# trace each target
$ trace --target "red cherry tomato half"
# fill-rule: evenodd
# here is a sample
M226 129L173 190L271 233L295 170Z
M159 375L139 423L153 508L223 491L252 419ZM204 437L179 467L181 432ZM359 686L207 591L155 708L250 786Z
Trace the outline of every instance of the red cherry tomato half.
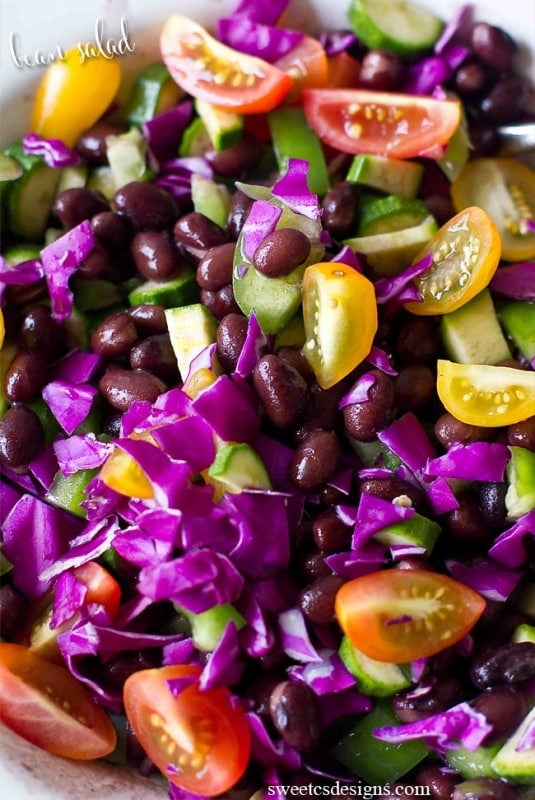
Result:
M326 85L328 73L328 62L326 52L318 40L304 35L300 42L287 53L275 62L275 66L289 75L292 79L293 85L285 99L285 104L294 102L300 98L304 89L322 87Z
M203 28L192 20L179 14L172 14L165 23L159 39L162 58L175 82L185 91L194 97L238 113L257 113L269 111L280 103L292 86L292 80L286 73L261 59L241 53L217 41Z
M303 94L305 113L310 125L323 142L344 152L371 154L394 158L410 158L439 145L446 145L460 123L460 103L455 100L437 100L427 97L354 89L306 89Z
M337 593L335 607L339 623L352 644L370 658L384 662L403 663L435 654L455 643L471 630L485 609L486 601L472 589L444 575L421 569L389 569L354 579L344 584Z
M106 756L114 750L116 743L115 729L104 711L64 667L49 662L21 645L1 642L0 647L0 718L4 724L26 740L51 753L76 760L92 760Z
M202 669L194 666L178 665L136 672L127 679L124 686L124 700L127 717L140 743L150 758L169 780L186 791L207 796L215 796L227 791L241 778L247 766L250 753L250 730L244 713L228 689L220 688L199 692L198 679Z

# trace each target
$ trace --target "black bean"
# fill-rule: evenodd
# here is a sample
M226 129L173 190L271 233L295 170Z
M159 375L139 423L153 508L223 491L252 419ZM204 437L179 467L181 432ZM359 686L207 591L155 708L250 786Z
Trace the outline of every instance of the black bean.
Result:
M175 239L189 254L199 259L203 257L209 249L224 243L228 241L228 237L225 231L218 225L202 213L194 211L179 218L174 226L173 231Z
M443 676L430 678L429 691L424 693L414 692L413 688L397 694L392 698L392 707L396 714L403 723L413 722L440 712L460 702L463 698L463 693L461 685L455 678Z
M265 413L272 424L281 429L288 429L293 425L304 405L306 396L307 386L306 382L299 372L287 362L272 353L262 357L257 364L253 373L253 383Z
M344 391L342 383L325 390L314 382L309 388L306 399L305 409L299 421L299 425L293 432L296 441L301 441L314 431L321 429L327 430L334 428L338 415L338 405Z
M298 560L300 572L305 580L312 581L324 576L331 575L332 571L329 566L325 563L325 557L329 554L316 550L311 550L304 553Z
M168 332L150 336L134 345L130 351L130 365L135 370L146 370L153 373L167 383L178 380L179 376L177 360Z
M298 750L304 752L308 752L314 749L319 743L321 736L322 728L321 711L318 699L314 692L305 684L284 681L275 688L270 697L270 711L273 724L286 743Z
M516 684L535 676L535 644L530 642L507 644L497 648L489 648L476 655L472 662L470 669L470 679L477 688L484 689L502 684Z
M215 173L221 177L237 179L246 177L248 173L258 165L262 156L262 147L258 140L248 132L244 132L238 143L221 151L217 151L212 148L206 151L205 156L211 165Z
M157 304L142 304L128 309L127 312L134 322L138 331L142 335L152 335L167 332L167 323L165 315L165 308Z
M2 640L12 640L20 630L21 626L21 621L24 617L26 611L27 605L22 595L15 587L8 583L5 583L0 586L0 613Z
M495 686L487 689L472 701L472 706L486 717L487 722L492 725L492 731L485 738L484 745L490 745L504 740L512 734L521 722L527 710L525 698L521 691L511 686Z
M237 363L246 339L248 324L247 318L242 313L230 313L222 318L218 327L216 337L218 358L223 368L229 372L233 372L236 368Z
M44 432L38 416L34 411L21 405L16 405L9 408L0 421L0 461L6 466L12 468L19 468L26 467L41 451L44 445Z
M107 145L106 141L108 136L114 136L122 133L122 129L117 125L104 121L100 121L82 134L76 143L75 148L85 160L92 165L105 165L107 162Z
M448 412L445 413L439 417L434 426L434 433L437 439L443 446L447 448L456 443L465 445L481 441L488 441L494 434L492 429L472 425L462 422L454 417Z
M214 292L202 289L200 295L201 301L216 318L220 320L226 315L232 313L242 313L235 299L232 284L229 283L218 290Z
M298 604L306 618L312 623L320 625L327 625L331 623L335 620L335 598L338 591L344 582L344 579L336 575L329 575L317 579L310 585L304 588L301 592L298 599Z
M180 273L183 266L183 261L173 240L167 233L155 231L140 231L134 237L130 245L130 252L135 265L140 274L148 280L165 281Z
M228 242L209 249L203 257L199 260L197 267L196 276L197 282L202 289L206 289L214 292L232 282L233 264L235 249L235 242Z
M488 65L501 72L506 72L512 69L514 56L517 48L516 44L509 34L502 29L484 22L477 22L472 27L469 34L469 41L473 53Z
M325 195L322 202L323 213L321 219L323 228L336 238L340 238L351 233L357 222L360 200L360 193L357 185L344 181L332 187Z
M508 426L506 433L507 438L507 442L509 445L522 447L535 452L535 415L525 420Z
M483 65L479 59L473 57L465 60L457 69L454 74L452 81L452 87L456 92L462 96L471 95L479 92L484 89L489 79L488 69Z
M50 306L42 304L36 304L28 308L21 322L20 335L21 346L40 350L47 358L52 359L60 354L64 341L64 333L61 325L52 318Z
M436 379L430 368L424 364L412 364L403 368L393 380L394 398L394 403L399 414L408 411L422 409L433 401L435 394Z
M253 203L253 200L246 195L243 191L238 190L232 196L227 225L228 232L231 239L236 240Z
M109 210L109 204L103 197L97 195L88 189L81 187L77 187L65 190L58 195L55 200L52 209L53 213L56 215L64 227L69 229L76 226L85 220L89 220L96 214L100 212Z
M396 55L386 50L371 50L364 57L361 62L361 68L358 77L359 86L372 90L387 91L392 91L399 87L404 75L405 69L402 60Z
M446 513L443 518L444 526L452 537L466 544L486 544L493 538L493 530L482 516L477 496L469 491L465 491L457 500L459 504L458 508Z
M252 701L254 712L265 718L270 718L270 698L273 691L283 678L278 672L273 674L261 674L256 676L248 687L246 693L246 697Z
M178 209L172 196L162 188L151 182L140 182L134 181L120 188L114 195L114 204L117 211L125 215L137 230L150 230L157 231L171 229L178 216Z
M137 330L134 322L127 311L120 311L106 318L94 332L91 336L90 342L92 350L103 357L110 358L114 358L128 354L133 345L137 342L138 338Z
M129 246L133 233L132 227L128 219L124 216L114 211L103 211L92 217L91 224L91 228L96 240L103 246L112 253L117 255L123 253Z
M452 201L450 197L437 192L426 196L424 200L425 205L429 213L435 218L439 225L442 225L449 221L455 214L455 212Z
M498 136L495 125L480 120L476 121L469 120L469 137L472 147L472 158L482 157L493 154L495 152L498 140Z
M424 501L424 493L412 484L395 476L384 478L365 478L360 483L360 492L373 495L387 501L391 502L396 498L402 496L407 496L415 508L421 508Z
M425 317L412 316L403 322L395 336L395 352L401 362L411 364L415 362L427 363L435 360L442 345L440 333L435 322Z
M441 766L433 764L427 764L418 769L415 775L415 781L416 785L427 787L433 800L450 800L457 778L450 772Z
M344 407L343 412L344 425L349 435L360 441L368 442L373 441L377 433L389 424L393 417L394 390L391 379L381 371L373 369L369 372L375 376L375 383L369 388L367 401L352 404Z
M97 241L95 245L84 261L77 267L77 277L85 279L108 279L115 269L114 261L109 251L101 244Z
M310 241L306 235L296 228L279 228L266 235L254 252L252 261L255 268L266 277L273 278L283 277L305 262L310 253L311 247Z
M341 449L336 433L332 431L317 430L308 434L298 446L288 466L288 476L293 484L302 491L310 491L318 489L332 477L339 465Z
M153 374L144 370L128 370L114 365L107 368L99 383L99 389L110 405L120 411L127 411L135 401L146 401L153 404L160 394L166 390L166 384Z
M117 690L121 691L127 678L137 671L155 668L158 664L158 659L154 652L150 650L143 650L141 651L133 651L126 653L120 653L107 660L104 665L99 665L102 679L105 684L109 685Z
M481 777L463 781L456 785L450 800L519 800L520 796L518 790L511 784L499 779Z
M479 105L480 111L484 119L499 123L515 121L523 111L528 97L528 88L526 83L519 75L512 74L501 78L481 100Z
M344 523L340 518L334 509L327 509L317 516L312 523L312 538L319 550L328 553L335 553L349 549L352 533L351 527Z
M27 349L18 352L9 365L4 378L5 397L12 403L27 403L39 396L49 377L47 360L41 351L34 349Z
M493 530L498 531L504 527L506 522L507 512L505 504L505 497L507 492L508 486L506 482L489 482L487 483L482 483L479 489L479 505L485 521Z

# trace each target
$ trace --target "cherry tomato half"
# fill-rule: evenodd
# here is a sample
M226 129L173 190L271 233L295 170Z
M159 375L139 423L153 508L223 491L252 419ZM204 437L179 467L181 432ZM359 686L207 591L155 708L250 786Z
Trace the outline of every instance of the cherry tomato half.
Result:
M305 114L311 127L324 142L337 149L349 153L362 153L397 158L410 158L439 145L446 144L460 124L460 102L453 100L437 100L427 97L354 89L307 89L303 94Z
M353 645L369 657L382 662L403 663L435 654L459 641L475 624L485 609L486 601L472 589L444 575L425 570L395 568L374 573L348 581L338 591L335 604L337 618L343 630Z
M500 366L476 365L459 364L440 359L437 363L437 391L440 399L446 409L457 419L468 424L484 427L497 427L514 424L535 415L535 372Z
M331 387L351 372L357 365L363 361L370 351L378 324L376 299L373 284L359 272L343 263L333 262L323 262L309 266L305 271L302 284L304 322L306 339L303 351L312 368L321 387L325 389Z
M49 662L21 645L8 643L0 643L0 719L17 734L39 747L57 755L78 760L92 760L106 756L114 750L116 743L115 729L104 711L64 667Z
M455 182L451 185L451 194L456 211L471 205L477 205L484 209L497 226L502 240L502 258L508 261L521 261L535 258L535 233L529 231L526 223L528 219L535 220L535 172L527 166L513 159L497 158L480 158L468 162Z
M415 263L431 253L433 258L430 268L415 279L414 283L423 298L423 302L410 302L405 305L406 309L417 315L431 315L448 313L462 306L487 286L495 273L500 259L501 249L500 235L494 223L484 211L477 207L469 207L456 215L440 228L425 247L414 259Z
M304 89L322 87L326 85L328 70L328 64L326 52L318 40L305 35L297 45L275 62L275 66L290 76L293 82L293 86L285 98L285 104L294 102L300 98Z
M121 68L118 59L99 56L83 59L78 49L74 48L67 52L64 60L54 62L47 70L37 92L32 113L31 130L47 138L59 138L69 146L73 146L81 134L93 125L109 107L118 89L121 78Z
M150 758L168 779L186 791L207 796L214 796L227 791L241 778L247 766L250 752L250 730L244 713L228 689L220 688L199 692L197 681L202 669L195 666L178 665L136 672L127 679L124 686L124 700L127 717L140 743ZM173 692L173 681L180 682L191 680L178 694Z
M271 110L280 103L292 86L292 80L286 73L261 59L241 53L217 41L203 28L192 20L179 14L174 14L167 19L160 36L161 56L172 77L178 85L192 96L239 113L258 113Z

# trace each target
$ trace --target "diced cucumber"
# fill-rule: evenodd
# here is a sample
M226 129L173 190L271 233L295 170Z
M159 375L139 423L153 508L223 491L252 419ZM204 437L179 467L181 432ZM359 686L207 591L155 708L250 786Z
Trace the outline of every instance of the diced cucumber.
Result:
M117 188L111 168L107 165L94 168L89 174L87 182L87 188L93 191L100 191L108 201L112 201L117 190Z
M419 546L425 549L425 555L428 556L431 552L441 531L440 525L432 520L416 512L410 519L403 520L385 527L373 535L373 538L385 545L390 546L398 544L406 544Z
M465 364L484 364L495 365L504 360L511 358L511 352L501 329L489 289L485 289L463 306L448 314L442 316L440 329L446 352L452 361Z
M219 108L204 100L197 98L195 101L195 108L199 117L203 122L211 143L216 151L220 152L237 144L240 140L243 132L244 120L243 116L239 114Z
M348 239L343 242L356 252L366 255L369 264L377 275L390 276L398 273L410 264L414 258L429 241L438 228L436 220L430 214L419 224L405 229L393 232L361 237L355 237Z
M135 306L145 304L157 304L169 308L187 305L197 300L199 295L199 289L196 279L195 270L187 268L176 278L162 282L150 280L143 283L131 290L128 295L130 305Z
M191 195L193 206L195 211L201 213L223 228L225 228L230 207L231 201L230 195L227 187L223 184L219 184L212 180L194 172L191 177Z
M423 201L416 199L411 199L392 194L384 197L375 198L363 204L360 214L357 236L368 236L398 231L416 226L428 216L428 211Z
M525 614L535 621L535 584L529 583L523 587L515 603L515 609Z
M23 167L16 159L12 157L0 152L0 181L11 181L15 180L21 176L23 172Z
M145 122L170 109L177 104L184 92L171 77L165 65L160 63L150 65L140 74L135 83L126 110L125 119L129 125L141 126Z
M400 458L393 453L392 451L379 441L367 442L362 442L349 437L349 442L359 457L364 467L382 467L394 471L402 463Z
M146 161L147 146L145 138L137 128L132 128L125 133L108 137L106 150L114 185L118 189L127 184L134 181L148 181L152 176L152 172L148 169Z
M406 160L389 158L374 155L358 154L354 158L347 174L346 180L353 183L363 184L388 194L393 194L408 198L415 198L418 192L423 174L424 168L422 164Z
M189 621L191 626L191 633L195 646L200 650L204 652L209 652L213 651L219 642L227 625L230 621L234 622L238 630L245 626L246 621L242 615L229 603L214 606L210 609L204 612L194 613L179 609Z
M88 170L87 165L82 165L65 167L62 172L57 189L57 194L72 188L83 188L86 183L88 175Z
M508 519L517 519L535 508L535 452L519 446L509 446L511 457L506 468L506 479L508 483L508 487L505 498Z
M90 311L94 311L108 308L118 303L122 303L125 299L124 292L120 286L109 281L101 279L75 279L73 283L75 296L76 308L83 314Z
M16 160L22 165L23 171L19 178L11 182L7 199L8 219L9 228L14 233L25 239L32 241L41 241L43 236L61 175L61 169L54 169L46 165L41 157L24 153L22 142L16 142L7 149L6 154Z
M475 750L471 750L461 747L447 751L446 755L446 759L449 765L454 769L465 779L470 779L480 777L485 777L496 778L498 775L491 765L492 761L500 749L502 744L498 744L490 746L480 746Z
M408 772L426 757L428 750L421 740L410 740L400 744L391 744L373 737L373 730L388 725L395 725L400 722L388 706L379 704L363 718L359 720L346 736L338 742L332 750L332 755L352 772L371 785L381 785L395 781Z
M252 489L271 489L271 481L267 470L262 460L249 444L243 443L231 443L220 447L213 462L207 471L206 476L207 481L213 483L229 493L236 494L247 488Z
M39 397L27 403L26 402L27 407L34 411L39 418L43 429L45 441L46 444L53 442L60 432L60 427L56 418L47 404L42 397Z
M86 500L86 488L89 483L97 473L99 469L84 469L65 476L59 470L44 498L50 503L66 510L77 516L86 517L86 510L80 504Z
M165 313L168 328L172 346L177 360L179 371L183 381L186 379L192 360L207 346L216 341L217 327L217 320L204 305L198 303L174 308L168 308Z
M203 120L199 117L195 117L186 128L183 134L179 149L179 155L185 157L202 156L208 150L211 145L211 140Z
M521 643L526 642L535 643L535 625L532 625L525 623L517 626L513 632L512 641L514 643Z
M522 355L529 361L535 356L535 303L518 300L514 300L504 305L499 312L499 317L506 332Z
M387 697L410 686L410 681L397 664L377 661L368 657L353 645L345 635L339 649L339 656L349 672L357 678L358 690L364 694L379 697Z
M268 114L268 121L275 153L280 173L286 172L289 159L300 159L308 161L309 167L307 178L309 187L311 192L323 196L330 189L330 181L322 145L317 135L309 126L303 110L299 108L280 108Z
M303 318L301 314L296 314L285 326L283 329L278 332L275 338L274 349L275 352L282 347L288 346L291 347L303 347L306 340Z
M10 266L15 266L29 260L40 259L40 246L30 243L20 243L11 247L3 254L6 262Z
M471 145L466 117L463 110L461 113L461 123L449 141L444 154L441 158L437 160L437 164L444 173L450 182L456 181L469 158ZM457 99L459 98L451 92L452 98Z
M351 0L348 16L351 27L360 40L370 49L385 49L402 56L408 56L431 48L439 37L443 27L443 22L438 16L418 4L403 0Z
M517 749L523 737L535 723L535 706L528 714L517 729L501 748L490 764L501 777L523 784L535 785L535 747L531 746L524 749Z

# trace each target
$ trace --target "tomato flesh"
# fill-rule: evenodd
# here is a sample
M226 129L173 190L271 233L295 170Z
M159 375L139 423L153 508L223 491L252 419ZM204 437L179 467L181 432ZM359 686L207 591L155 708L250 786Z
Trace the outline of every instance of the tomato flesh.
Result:
M178 665L136 672L128 678L124 687L124 701L127 716L138 739L150 758L169 780L186 791L213 797L228 790L242 777L247 766L250 753L250 731L244 712L227 689L221 688L200 692L198 688L199 667ZM173 692L173 681L177 682L181 691Z
M376 299L373 284L358 271L344 264L335 262L322 262L307 267L303 280L303 312L306 340L303 351L312 368L321 387L325 389L332 386L348 374L363 361L370 351L378 324Z
M49 662L21 645L8 643L0 643L0 692L2 699L0 706L0 719L17 734L39 747L53 754L77 760L92 760L106 756L114 750L116 743L115 729L104 711L64 667Z
M356 154L363 153L395 158L410 158L439 145L446 144L460 124L460 102L452 100L436 100L432 98L355 89L310 89L304 91L304 107L309 124L325 143L344 152Z
M457 419L468 424L484 427L499 427L523 421L535 415L535 373L508 367L481 365L471 365L459 364L445 360L439 360L437 364L437 391L440 399L446 409Z
M433 655L454 644L470 631L485 609L485 600L472 589L444 575L421 569L400 569L394 568L359 577L345 583L337 593L335 607L338 620L344 632L355 647L371 658L381 662L403 663Z
M460 210L468 206L477 205L485 210L497 226L502 240L502 256L504 260L516 262L535 258L535 233L529 230L527 221L535 219L535 172L525 165L512 159L500 158L479 158L468 162L455 182L451 185L451 195L456 210Z
M165 22L160 39L160 46L162 58L172 77L179 86L194 97L239 113L259 113L269 111L279 104L293 85L291 77L276 67L258 58L241 53L217 41L203 28L192 20L179 14L173 14Z
M501 253L500 235L495 225L487 214L479 207L469 207L456 215L440 228L421 252L416 256L414 263L431 254L433 259L431 266L414 281L416 286L422 297L422 302L409 302L404 307L416 315L431 315L448 313L457 309L474 297L489 284L498 266Z
M297 101L305 88L318 88L326 85L328 73L328 62L326 52L318 40L305 35L297 45L275 62L275 66L291 77L294 84L285 98L285 104Z

